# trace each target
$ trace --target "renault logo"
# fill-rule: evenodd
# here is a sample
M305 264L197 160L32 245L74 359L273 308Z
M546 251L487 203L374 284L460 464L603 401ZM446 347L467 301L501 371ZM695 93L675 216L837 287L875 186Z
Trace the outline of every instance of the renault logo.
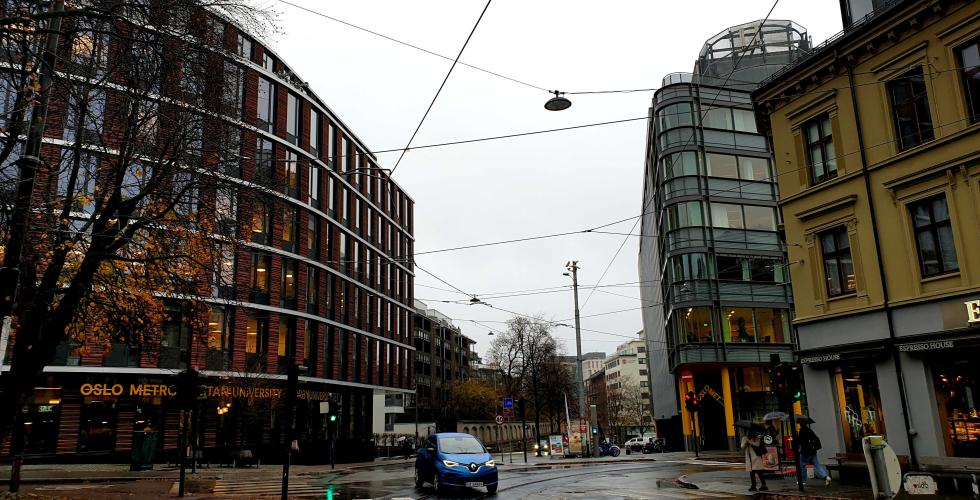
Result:
M475 463L471 463L470 465L469 463L469 469L473 472L478 471L476 470L480 467Z

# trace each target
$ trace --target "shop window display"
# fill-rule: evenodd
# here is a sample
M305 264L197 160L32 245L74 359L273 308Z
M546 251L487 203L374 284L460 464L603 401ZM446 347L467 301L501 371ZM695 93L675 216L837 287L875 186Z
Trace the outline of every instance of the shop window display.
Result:
M707 343L715 341L712 331L711 307L692 307L685 309L673 311L678 344L695 343Z
M80 422L78 452L111 452L114 448L116 436L116 427L117 413L116 400L93 400L87 399L82 407Z
M55 453L58 439L58 427L60 419L61 393L60 388L36 388L33 395L28 399L21 411L21 421L23 425L23 442L25 454L50 454Z
M840 416L844 437L846 451L850 453L862 453L862 437L870 435L885 435L884 418L875 368L872 363L837 368L834 372Z
M933 376L937 389L937 401L941 418L943 418L948 450L954 457L971 457L980 458L980 418L977 407L977 398L980 393L980 370L971 361L960 361L956 362L944 362L933 368ZM974 355L969 359L976 359Z

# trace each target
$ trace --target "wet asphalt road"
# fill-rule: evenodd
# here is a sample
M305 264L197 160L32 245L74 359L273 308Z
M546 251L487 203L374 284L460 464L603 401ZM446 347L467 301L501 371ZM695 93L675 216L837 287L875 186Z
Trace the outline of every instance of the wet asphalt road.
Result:
M588 464L525 468L508 464L500 467L500 486L496 495L488 495L484 488L464 488L437 494L428 483L421 489L414 488L412 466L407 464L392 464L355 472L337 474L327 471L292 477L289 498L302 499L351 500L357 499L424 500L448 498L475 499L491 498L498 499L661 499L740 498L729 494L683 489L674 485L674 480L681 475L712 470L730 470L732 466L716 462L702 463L686 460L661 460L661 461ZM33 493L51 495L60 498L108 500L168 498L166 483L138 481L118 484L65 485L40 486L28 489ZM246 500L278 498L280 491L279 478L272 474L256 474L256 476L217 481L213 493L190 494L188 498L205 498Z
M412 468L408 466L359 473L335 480L326 485L323 492L311 492L310 498L325 498L335 500L371 499L402 500L424 500L450 498L469 499L493 498L498 499L569 499L576 498L599 499L661 499L738 498L732 495L682 489L675 486L673 481L680 475L717 469L723 465L698 465L688 461L668 462L652 462L635 463L558 466L543 468L523 469L504 466L500 468L500 485L496 495L489 495L484 488L463 488L437 494L428 483L421 489L413 487Z

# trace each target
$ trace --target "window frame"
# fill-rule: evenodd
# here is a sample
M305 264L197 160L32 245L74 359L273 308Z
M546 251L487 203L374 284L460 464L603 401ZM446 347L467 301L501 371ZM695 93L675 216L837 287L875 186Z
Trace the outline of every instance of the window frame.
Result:
M920 65L893 78L886 82L886 91L891 110L892 120L899 151L904 151L931 141L935 139L934 124L929 103L928 94L923 67ZM915 136L906 136L902 134L901 119L898 113L902 110L911 113L916 130ZM897 103L894 91L903 85L910 97L902 103ZM914 88L914 80L921 81L921 92L917 94ZM924 122L920 121L922 111L928 119L928 128L923 127ZM915 141L906 144L906 137L911 138Z
M841 225L826 230L818 234L825 286L828 298L833 298L856 294L857 290L856 279L856 274L854 271L854 261L849 239L849 235L846 226ZM831 291L829 278L831 278L826 264L829 259L833 259L837 270L837 278L840 285L840 292L834 293ZM851 263L851 271L855 276L855 284L853 289L849 289L847 285L847 276L844 272L841 257L846 253L850 257ZM833 244L833 252L828 253L825 249L824 238L831 237ZM843 248L839 245L840 241L838 236L842 236L847 243L847 247Z
M802 124L802 132L805 152L811 185L816 185L836 178L838 174L836 148L833 141L833 132L829 113L822 113ZM815 148L819 148L821 159L822 174L817 175L816 170L817 165L812 154ZM812 127L816 127L818 138L816 142L811 142L809 132ZM828 159L828 151L832 147L834 151L834 158ZM824 122L828 125L829 130L824 130Z
M980 119L980 37L977 37L957 47L954 50L960 69L961 82L966 103L966 107L969 114L970 123L977 123ZM977 53L977 65L968 67L963 55L964 50L973 47ZM976 81L977 95L972 94L970 82L972 80Z
M948 199L945 193L939 193L907 204L906 207L909 212L911 224L912 236L915 242L918 263L922 278L929 278L959 272L958 257L954 263L954 267L947 268L945 264L942 249L940 242L939 230L944 227L949 229L954 257L956 253L955 238L953 234L951 216L949 209ZM928 233L931 237L933 243L939 270L933 273L927 273L919 238L920 234ZM913 209L923 205L927 210L929 217L929 223L924 226L916 226L916 220ZM946 205L946 219L937 221L933 203L941 198Z

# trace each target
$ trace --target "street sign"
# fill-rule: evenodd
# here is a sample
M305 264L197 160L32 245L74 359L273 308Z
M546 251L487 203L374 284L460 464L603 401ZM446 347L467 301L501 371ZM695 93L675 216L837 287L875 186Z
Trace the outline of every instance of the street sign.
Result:
M503 409L506 410L513 410L513 398L511 397L504 397L503 400Z
M514 417L514 412L513 408L504 408L503 413L504 416L510 418Z
M501 425L504 423L504 419L503 415L497 415L495 419L495 421L497 425Z

